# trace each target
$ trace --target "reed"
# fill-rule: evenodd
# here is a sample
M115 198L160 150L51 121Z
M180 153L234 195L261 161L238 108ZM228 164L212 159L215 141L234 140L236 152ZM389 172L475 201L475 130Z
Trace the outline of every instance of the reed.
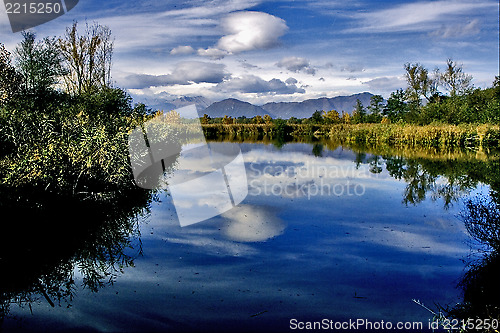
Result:
M341 124L330 127L328 134L329 138L338 140L348 143L384 143L392 145L417 146L428 147L459 147L474 146L497 147L500 145L500 129L498 125L481 124L481 125L466 124L462 125L427 125L423 126L403 124L362 124L350 125Z

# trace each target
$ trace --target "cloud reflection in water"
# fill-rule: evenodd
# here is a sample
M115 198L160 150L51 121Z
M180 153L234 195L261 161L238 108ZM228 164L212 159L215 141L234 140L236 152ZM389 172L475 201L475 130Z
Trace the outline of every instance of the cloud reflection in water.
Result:
M281 235L285 229L285 222L276 216L276 212L267 207L261 207L246 205L240 205L221 215L227 220L222 230L225 236L231 240L242 242L261 242L277 236Z

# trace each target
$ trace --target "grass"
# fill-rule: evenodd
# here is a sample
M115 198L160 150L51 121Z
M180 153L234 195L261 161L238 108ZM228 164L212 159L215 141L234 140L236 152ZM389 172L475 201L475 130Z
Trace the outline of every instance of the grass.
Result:
M330 138L349 143L384 143L392 145L416 146L429 147L456 147L479 146L496 147L500 146L500 129L498 125L491 125L487 124L475 125L470 124L462 125L425 125L425 126L401 124L367 124L345 125L332 125L327 135Z

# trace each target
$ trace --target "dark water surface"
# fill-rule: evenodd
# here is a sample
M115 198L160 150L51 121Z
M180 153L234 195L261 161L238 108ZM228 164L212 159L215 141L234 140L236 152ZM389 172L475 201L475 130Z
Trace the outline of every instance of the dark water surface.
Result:
M80 229L71 229L74 217L66 215L64 225L57 224L57 238L41 240L35 235L30 237L37 248L18 252L23 243L22 239L2 248L9 258L2 257L3 275L10 275L2 290L3 318L2 328L6 331L223 331L289 331L292 319L302 322L326 320L337 322L362 319L374 322L421 322L425 331L434 315L411 300L419 300L436 311L435 304L448 305L460 302L463 292L457 287L471 253L471 239L459 215L465 199L479 194L488 196L496 183L492 174L497 162L479 154L434 154L412 153L395 155L316 144L294 143L279 147L256 143L241 143L247 174L249 194L241 204L217 217L185 227L180 227L172 199L166 192L160 192L152 203L141 197L135 211L106 215L113 220L118 215L121 222L91 229L83 242L75 236ZM51 222L34 220L10 222L25 224L23 228ZM131 219L141 207L150 205L150 211L137 219ZM34 254L50 244L51 250L39 258ZM204 207L202 201L187 208Z

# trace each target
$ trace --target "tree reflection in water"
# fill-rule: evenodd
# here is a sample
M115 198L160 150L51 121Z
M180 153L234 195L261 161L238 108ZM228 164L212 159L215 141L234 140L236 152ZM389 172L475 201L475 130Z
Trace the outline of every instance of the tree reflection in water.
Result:
M469 264L468 270L463 276L459 285L463 291L463 301L447 310L448 313L451 317L466 320L470 318L482 320L487 319L491 320L495 319L500 321L500 207L500 203L492 199L487 199L480 197L479 198L468 200L461 215L464 222L471 237L482 245L484 252L483 257ZM497 332L499 331L492 329L486 331ZM484 331L483 329L476 331Z
M384 159L386 171L394 178L405 181L406 187L403 196L403 203L415 205L425 200L429 194L433 201L442 198L445 210L455 202L460 202L464 195L481 183L488 184L490 188L489 199L477 196L464 202L464 208L461 213L461 217L470 236L478 243L481 248L482 257L468 264L466 273L462 277L458 286L463 292L463 298L462 302L441 309L450 318L466 321L470 319L480 319L474 324L483 323L485 319L500 321L500 171L498 157L484 160L467 159L463 160L457 159L407 158L399 156L374 155L368 158L365 151L357 154L354 161L357 167L364 162L368 164L370 172L379 174L382 170L379 165L380 158ZM476 327L476 330L470 328L466 331L477 331L498 332L497 328Z
M31 308L33 302L47 301L51 306L66 304L69 308L76 289L74 273L76 267L83 277L83 287L95 292L106 284L112 284L117 275L126 267L133 265L134 259L141 251L138 222L141 215L147 214L152 197L151 192L131 185L129 189L116 192L111 195L82 200L61 197L32 189L1 189L0 194L0 212L4 218L3 229L4 238L0 245L0 265L2 273L0 279L0 327L12 304Z

